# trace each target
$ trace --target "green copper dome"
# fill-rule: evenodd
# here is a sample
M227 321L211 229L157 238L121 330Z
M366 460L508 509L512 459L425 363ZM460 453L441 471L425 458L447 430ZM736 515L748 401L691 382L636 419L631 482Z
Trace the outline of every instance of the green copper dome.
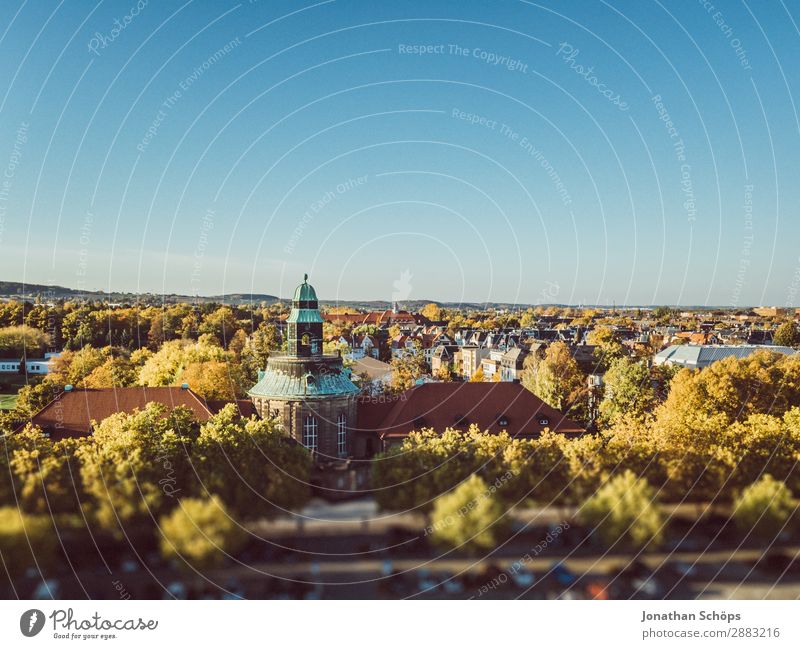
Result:
M309 275L305 274L303 283L297 287L294 294L293 301L299 301L308 302L310 301L317 302L318 298L314 289L307 281Z

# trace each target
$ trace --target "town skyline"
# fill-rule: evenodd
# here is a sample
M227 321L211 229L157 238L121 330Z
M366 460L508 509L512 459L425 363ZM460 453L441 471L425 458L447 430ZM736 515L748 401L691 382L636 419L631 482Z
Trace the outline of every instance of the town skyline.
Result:
M447 308L533 308L538 307L600 309L654 309L660 307L707 310L743 310L761 307L772 307L782 310L800 309L800 303L779 305L775 304L744 304L736 306L721 304L674 304L568 303L555 302L515 303L489 300L484 302L464 301L460 302L423 296L397 300L374 298L362 298L320 299L320 304L326 307L342 306L356 308L374 308L380 306L391 309L395 303L401 308L416 309L431 303ZM10 281L0 278L0 291L11 285L19 285L19 291L0 293L0 298L33 299L53 290L53 299L127 298L128 296L141 297L163 296L171 301L189 301L200 299L209 302L244 304L252 302L290 302L289 294L282 296L269 293L234 291L224 294L203 294L189 295L177 293L161 293L149 291L138 292L117 290L106 291L102 289L81 289L53 284L48 285ZM24 294L20 292L23 286L27 287Z

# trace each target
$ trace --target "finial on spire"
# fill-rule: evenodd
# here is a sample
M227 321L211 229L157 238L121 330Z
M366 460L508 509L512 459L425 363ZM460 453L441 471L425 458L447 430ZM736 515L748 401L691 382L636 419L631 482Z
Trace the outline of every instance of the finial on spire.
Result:
M307 282L308 278L308 274L306 273L304 273L304 282Z

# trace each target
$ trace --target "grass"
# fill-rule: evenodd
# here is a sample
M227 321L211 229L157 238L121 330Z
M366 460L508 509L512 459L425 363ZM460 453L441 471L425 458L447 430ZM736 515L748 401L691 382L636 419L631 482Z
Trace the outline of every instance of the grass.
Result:
M13 410L15 407L17 399L17 395L0 395L0 410Z

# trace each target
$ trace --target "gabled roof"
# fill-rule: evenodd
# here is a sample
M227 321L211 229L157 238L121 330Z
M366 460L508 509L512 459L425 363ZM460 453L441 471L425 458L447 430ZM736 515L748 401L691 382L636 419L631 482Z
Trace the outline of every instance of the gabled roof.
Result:
M499 383L426 383L407 390L395 401L388 404L364 398L359 405L358 428L363 431L379 433L388 437L401 437L421 428L432 428L440 433L449 427L464 427L475 423L480 429L495 433L506 431L511 435L529 438L537 437L546 427L557 433L578 434L585 432L581 426L544 402L517 383L503 382ZM507 422L503 425L499 424L501 419Z
M137 409L142 410L151 402L161 403L171 409L181 406L188 408L200 422L208 421L214 412L204 400L191 390L178 387L129 387L125 388L91 389L75 389L61 393L41 410L31 417L30 422L50 434L52 438L74 437L85 436L91 433L92 421L99 422L117 412L130 413Z

